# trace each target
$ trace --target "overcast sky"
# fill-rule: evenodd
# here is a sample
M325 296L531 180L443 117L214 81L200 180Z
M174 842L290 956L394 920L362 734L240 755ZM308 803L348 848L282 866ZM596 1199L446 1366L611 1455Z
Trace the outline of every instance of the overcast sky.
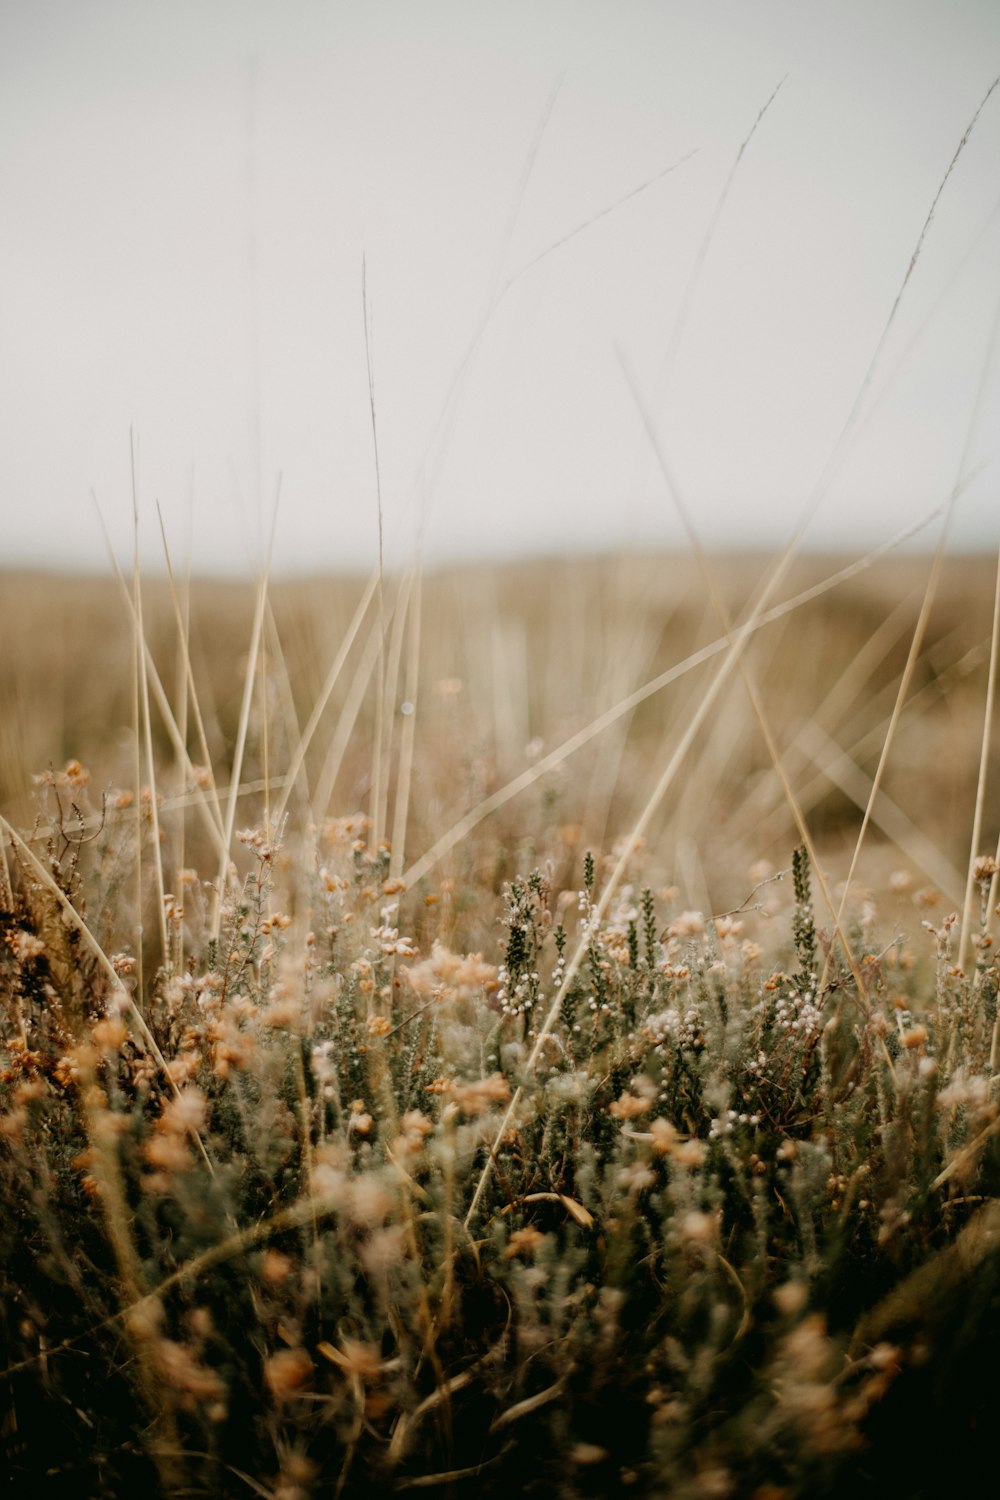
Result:
M364 261L387 561L405 561L419 539L426 559L676 544L683 536L638 409L652 413L662 451L707 543L777 547L794 532L855 403L936 191L967 125L1000 67L998 0L416 0L0 1L0 564L102 565L105 549L92 491L121 558L131 550L130 430L135 434L141 543L148 562L159 557L158 500L175 557L205 571L245 572L258 564L281 477L274 564L282 571L372 564L378 531L362 290ZM947 184L851 436L807 530L810 544L860 551L924 515L970 473L953 521L956 545L995 547L1000 539L1000 357L989 358L1000 293L1000 89L996 90ZM782 80L741 161L704 253L705 237L741 144Z

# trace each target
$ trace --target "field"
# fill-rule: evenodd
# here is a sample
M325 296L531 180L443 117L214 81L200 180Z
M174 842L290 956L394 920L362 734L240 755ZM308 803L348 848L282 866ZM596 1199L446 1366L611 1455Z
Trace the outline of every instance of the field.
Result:
M755 1497L934 1495L965 1488L988 1445L995 1380L985 1364L1000 1324L997 971L991 934L1000 812L990 678L996 661L993 560L904 554L799 558L769 592L769 557L641 557L557 559L382 578L228 583L0 574L0 922L0 1178L0 1468L11 1494L301 1497L395 1493Z

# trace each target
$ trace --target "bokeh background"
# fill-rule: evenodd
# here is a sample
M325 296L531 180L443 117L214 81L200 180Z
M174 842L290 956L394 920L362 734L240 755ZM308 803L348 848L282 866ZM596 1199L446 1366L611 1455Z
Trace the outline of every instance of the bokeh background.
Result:
M162 566L158 502L174 555L203 573L250 574L261 565L280 488L273 566L282 573L370 567L379 547L362 269L378 432L385 558L402 566L420 543L426 562L680 545L683 537L622 367L652 414L684 498L707 543L724 548L778 547L794 532L857 398L943 174L1000 65L1000 8L991 0L757 0L571 0L419 0L178 1L170 6L114 0L4 0L0 7L0 492L3 565L103 570L108 558L95 500L118 556L131 554L133 451L144 566ZM809 547L865 548L920 519L966 479L952 525L956 547L993 547L998 539L994 439L1000 387L989 349L998 300L1000 91L990 99L945 190L849 442L805 536ZM766 109L719 207L739 150Z

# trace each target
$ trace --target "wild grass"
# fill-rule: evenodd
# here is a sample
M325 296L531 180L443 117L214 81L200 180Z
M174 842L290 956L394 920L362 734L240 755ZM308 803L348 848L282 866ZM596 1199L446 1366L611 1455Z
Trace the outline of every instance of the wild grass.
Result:
M967 1482L988 1449L999 1292L995 787L989 781L995 624L991 563L945 559L932 599L928 559L801 560L772 599L757 590L763 560L710 561L717 602L677 559L566 561L393 579L240 589L10 578L4 581L4 778L0 1054L2 1465L9 1493L295 1497L392 1493L693 1496L933 1495Z
M800 559L797 546L857 427L940 198L996 83L991 85L944 173L867 370L792 544L777 561L707 559L625 360L621 367L696 561L628 558L387 577L374 578L235 588L146 582L4 578L0 606L0 995L0 1441L7 1494L334 1497L397 1493L708 1497L932 1496L971 1489L990 1470L1000 1289L1000 1024L994 932L1000 811L991 777L1000 573L947 555L948 518L964 483L990 355L933 558ZM597 222L591 218L504 281L502 272L441 414L441 432L484 329L513 281ZM672 359L718 217L760 114L721 192L667 349Z

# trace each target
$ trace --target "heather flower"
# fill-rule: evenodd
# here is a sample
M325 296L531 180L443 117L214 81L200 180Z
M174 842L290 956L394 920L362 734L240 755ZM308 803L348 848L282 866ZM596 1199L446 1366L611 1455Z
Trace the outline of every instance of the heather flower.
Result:
M442 996L446 994L458 1001L466 1001L483 992L492 993L497 989L498 975L497 967L484 961L480 953L462 956L454 953L438 940L435 940L429 957L403 970L403 974L416 994L423 997Z
M494 1073L488 1077L470 1083L453 1085L451 1090L454 1102L466 1115L480 1116L493 1106L507 1102L510 1096L510 1089L506 1078L501 1073Z
M278 1350L265 1361L264 1372L265 1383L278 1401L297 1395L310 1383L314 1369L313 1362L306 1350L299 1347Z
M651 1100L626 1092L608 1106L609 1113L618 1119L625 1121L636 1117L648 1111L651 1106Z
M684 911L668 925L668 934L672 937L690 937L700 935L705 930L705 920L703 914L698 911Z
M546 1237L543 1233L533 1226L528 1225L511 1233L504 1254L509 1258L520 1256L534 1255L544 1242Z
M8 940L21 964L28 963L44 954L45 950L45 944L38 936L33 933L21 930Z
M199 1403L220 1401L226 1394L226 1387L218 1373L202 1364L191 1346L161 1338L156 1347L157 1360L164 1379L177 1393L182 1406L192 1411Z

